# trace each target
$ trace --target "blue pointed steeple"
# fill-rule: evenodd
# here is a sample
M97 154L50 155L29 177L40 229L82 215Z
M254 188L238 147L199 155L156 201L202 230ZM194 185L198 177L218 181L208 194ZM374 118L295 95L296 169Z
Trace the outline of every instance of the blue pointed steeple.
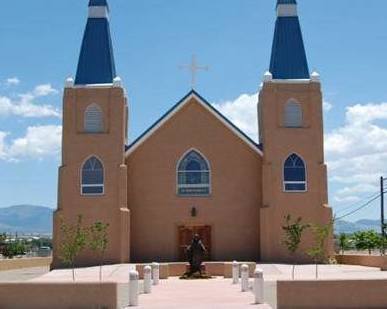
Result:
M296 0L277 0L277 6L281 4L297 4Z
M80 53L76 77L75 81L75 85L100 84L113 83L113 80L116 76L115 64L114 59L112 43L110 32L109 19L109 9L107 0L89 0L89 13Z
M89 3L89 7L94 6L108 6L107 0L90 0Z
M277 0L277 17L273 42L270 66L270 71L273 76L273 79L309 79L310 77L306 54L303 41L301 29L297 12L297 4L296 0Z

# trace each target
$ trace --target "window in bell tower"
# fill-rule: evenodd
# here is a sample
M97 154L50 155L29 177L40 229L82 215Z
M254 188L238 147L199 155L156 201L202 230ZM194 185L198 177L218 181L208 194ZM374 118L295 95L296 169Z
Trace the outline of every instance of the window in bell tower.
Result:
M84 115L84 131L87 133L102 133L104 128L103 127L103 113L99 105L93 103L86 108Z
M298 128L303 126L303 113L301 104L297 102L294 100L289 100L285 105L283 119L283 124L285 127L292 128Z
M293 153L285 161L283 170L284 182L283 184L285 192L304 192L307 190L306 171L306 167L305 163L302 158L297 155Z

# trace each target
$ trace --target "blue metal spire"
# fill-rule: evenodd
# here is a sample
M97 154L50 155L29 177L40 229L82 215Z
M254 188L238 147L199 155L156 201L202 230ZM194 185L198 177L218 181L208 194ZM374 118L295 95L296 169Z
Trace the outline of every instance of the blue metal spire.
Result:
M270 71L273 75L273 79L309 79L310 77L307 59L303 41L301 29L297 12L297 4L296 0L277 0L277 17L274 36L270 66Z
M296 0L277 0L277 6L281 4L297 4Z
M75 85L100 84L112 83L116 75L116 74L112 43L110 32L109 19L109 10L107 0L89 0L89 13L80 53L75 83Z
M89 3L89 7L92 6L108 6L107 0L90 0Z

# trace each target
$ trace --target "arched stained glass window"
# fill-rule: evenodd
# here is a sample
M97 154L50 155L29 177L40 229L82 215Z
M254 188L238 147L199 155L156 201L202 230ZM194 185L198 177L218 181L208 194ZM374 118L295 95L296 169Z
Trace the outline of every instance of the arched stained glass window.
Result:
M90 133L99 133L103 132L103 113L99 105L93 103L86 108L84 115L84 128L85 132Z
M296 154L291 154L287 159L284 164L284 190L287 192L296 191L301 192L306 191L307 187L306 174L306 169L304 161Z
M284 113L284 126L286 127L293 128L302 127L303 123L303 114L301 104L293 100L289 100L286 104L285 106Z
M194 150L192 150L182 158L179 162L177 170L178 191L178 195L183 196L206 196L210 194L210 172L209 165L207 161L201 154Z
M99 195L104 194L104 170L102 162L100 160L93 156L86 161L82 167L81 177L81 191L83 195Z

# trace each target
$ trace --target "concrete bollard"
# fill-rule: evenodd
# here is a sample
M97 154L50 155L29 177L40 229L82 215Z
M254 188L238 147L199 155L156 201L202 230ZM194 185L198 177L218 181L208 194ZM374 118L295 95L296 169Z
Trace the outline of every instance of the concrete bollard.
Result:
M151 293L152 279L151 280L152 274L152 270L151 266L145 266L144 269L144 292L145 294L149 294Z
M239 280L239 263L237 261L233 261L232 266L232 283L234 284L238 284Z
M130 271L130 275L129 290L129 306L138 306L139 288L139 274L137 271L133 270L134 271Z
M160 276L160 265L161 264L153 262L155 263L152 263L152 271L153 285L157 285L159 284Z
M253 289L255 297L255 304L264 304L264 282L263 271L262 269L256 268L254 274L254 284Z
M249 288L249 266L245 264L244 263L241 267L241 288L242 292L247 292Z

